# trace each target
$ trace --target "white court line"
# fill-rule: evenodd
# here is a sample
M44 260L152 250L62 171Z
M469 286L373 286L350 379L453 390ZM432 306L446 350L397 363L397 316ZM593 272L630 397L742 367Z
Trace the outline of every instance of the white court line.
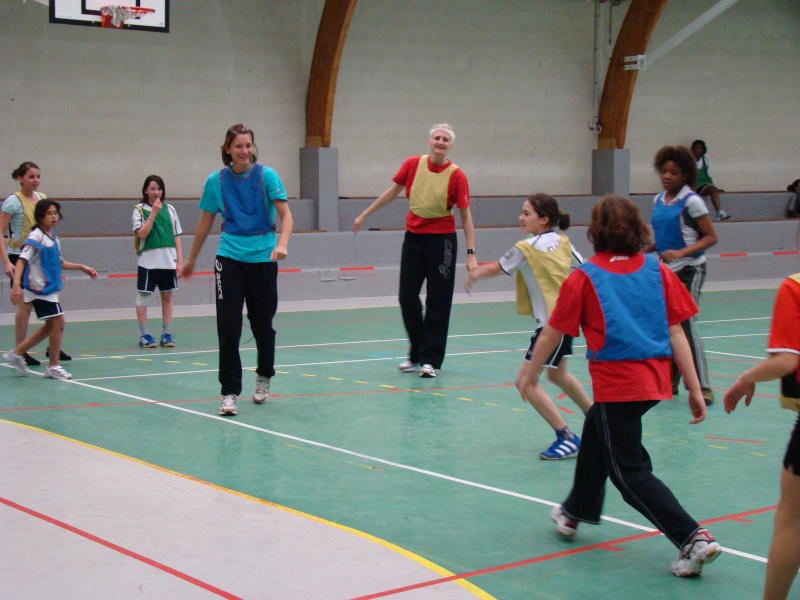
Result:
M398 356L394 357L377 357L362 359L353 359L334 361L323 361L274 365L275 369L298 367L303 367L346 364L372 362L405 360L406 356ZM215 372L217 368L211 369L202 369L187 371L172 371L161 373L141 373L137 374L82 378L75 378L74 381L82 381L117 380L133 378L168 376ZM459 353L449 353L448 356L460 356L479 355L497 353L516 353L525 351L526 347L517 349L508 349L479 351ZM243 370L255 371L255 367L250 367ZM10 364L2 366L12 367Z
M218 349L212 348L205 350L169 351L151 354L120 354L101 356L74 357L72 361L81 360L89 360L135 358L141 358L151 356L163 357L165 356L198 355L212 353L218 353ZM408 338L379 339L321 343L286 345L276 346L276 350L285 349L314 348L362 344L369 344L393 342L407 342ZM448 335L448 338L481 337L500 335L522 335L531 336L531 330L517 331ZM256 350L256 347L242 347L239 351Z
M694 321L698 324L717 323L739 322L748 321L767 320L771 320L772 318L770 315L765 317L756 317L740 318L732 319L710 320L698 320Z
M559 503L528 495L455 477L432 471L380 458L324 443L260 427L221 416L205 413L183 407L97 386L74 380L63 380L64 383L75 385L174 410L196 416L211 419L229 426L235 426L239 427L350 456L454 483L552 507ZM601 515L602 520L645 532L657 532L655 528L607 516ZM723 548L728 553L760 562L767 563L766 558L735 550Z

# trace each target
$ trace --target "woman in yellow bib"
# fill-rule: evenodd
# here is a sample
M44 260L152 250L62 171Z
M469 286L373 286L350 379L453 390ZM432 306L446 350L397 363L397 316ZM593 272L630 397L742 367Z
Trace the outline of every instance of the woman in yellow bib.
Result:
M41 171L35 163L26 160L12 172L12 178L20 184L20 190L7 198L3 203L0 212L0 232L4 233L8 227L8 240L0 233L0 258L5 273L13 283L15 268L23 244L36 223L34 215L34 208L40 200L47 199L46 195L37 191L41 180ZM20 344L26 337L32 308L31 304L20 302L16 305L15 320L15 345ZM25 351L23 358L27 366L39 366L41 362ZM60 350L59 361L71 360L70 356ZM49 358L49 347L46 353Z
M515 380L515 384L523 401L528 402L547 422L554 430L557 439L538 456L544 460L559 460L576 457L580 447L580 439L568 426L550 398L541 387L532 385L530 359L538 337L556 303L561 285L572 269L584 261L563 233L570 225L570 216L560 212L556 200L547 194L533 194L524 201L519 219L523 233L533 236L520 241L498 261L481 266L471 272L465 287L470 294L473 284L479 279L504 273L511 275L516 273L517 293L517 313L525 315L532 315L536 322L536 328ZM572 337L565 334L545 365L548 369L548 378L568 395L585 414L592 404L580 383L566 368L566 357L572 356ZM554 231L554 224L563 232Z
M398 365L401 372L419 372L420 377L435 377L444 360L454 288L457 242L454 208L459 209L467 245L466 268L471 273L477 266L474 245L474 229L469 205L470 201L467 177L459 167L445 157L456 136L448 123L433 125L429 133L430 154L407 158L394 177L392 185L355 219L353 227L354 234L358 232L367 216L394 200L405 190L411 208L406 217L406 232L402 250L400 273L399 302L410 345L408 360ZM420 296L423 282L427 282L424 315Z

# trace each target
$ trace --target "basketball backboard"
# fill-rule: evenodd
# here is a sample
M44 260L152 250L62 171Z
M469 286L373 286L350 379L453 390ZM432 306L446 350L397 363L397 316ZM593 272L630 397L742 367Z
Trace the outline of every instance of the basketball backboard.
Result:
M169 0L50 0L50 23L57 23L95 26L101 27L101 7L108 5L120 5L136 7L153 8L154 12L144 15L137 19L131 20L125 23L124 29L169 32Z

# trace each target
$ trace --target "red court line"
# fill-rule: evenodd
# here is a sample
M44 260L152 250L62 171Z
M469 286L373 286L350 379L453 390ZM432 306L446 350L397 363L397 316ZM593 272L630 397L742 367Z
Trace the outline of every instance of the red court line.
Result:
M374 271L376 267L372 266L362 266L360 267L340 267L339 270L342 271Z
M621 551L616 547L622 544L647 538L662 535L660 531L654 531L621 538L541 556L495 566L401 587L374 593L369 595L357 597L351 600L372 600L462 579L466 579L530 565L547 561L580 554L595 550ZM724 521L749 522L745 517L775 510L776 505L712 519L701 521L701 526Z
M774 250L773 255L797 255L799 251L775 251Z
M170 567L96 536L85 531L4 498L0 496L0 503L63 529L129 557L174 576L223 598L234 600L242 600L241 598L211 585Z
M723 257L746 257L748 253L722 253L718 256Z
M764 444L765 442L761 440L750 440L731 438L720 437L706 436L706 439L713 440L726 441L744 443L760 444Z

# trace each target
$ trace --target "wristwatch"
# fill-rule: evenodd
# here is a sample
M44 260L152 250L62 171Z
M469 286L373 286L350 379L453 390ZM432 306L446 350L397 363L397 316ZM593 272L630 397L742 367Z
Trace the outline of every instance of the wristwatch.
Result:
M473 248L468 248L466 252L467 252L467 255L474 255L475 253L475 249Z

